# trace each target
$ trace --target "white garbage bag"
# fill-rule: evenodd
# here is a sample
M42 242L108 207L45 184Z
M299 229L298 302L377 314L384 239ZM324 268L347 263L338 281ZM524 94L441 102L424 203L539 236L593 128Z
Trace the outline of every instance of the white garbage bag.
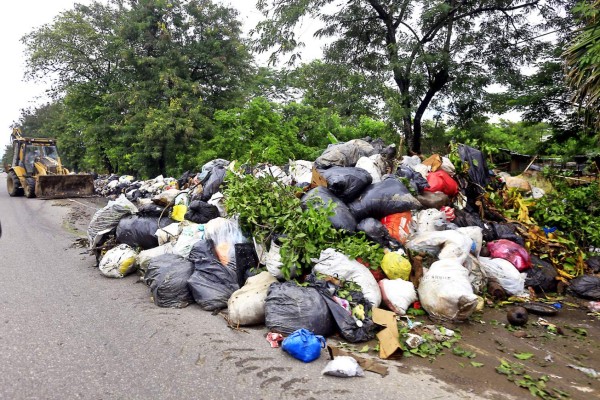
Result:
M314 267L314 271L327 275L336 277L340 279L352 281L361 287L364 297L370 302L373 307L379 307L381 300L381 293L377 282L367 267L357 261L348 259L348 257L332 248L329 248L322 251Z
M516 267L510 262L501 258L496 258L480 257L479 259L485 272L489 276L487 277L495 278L506 292L511 295L517 295L524 292L526 273L520 273Z
M259 274L248 278L244 286L232 294L228 301L229 323L234 326L240 325L241 326L264 324L265 320L265 301L269 287L272 283L277 282L277 279L267 271L264 271Z
M384 304L386 304L390 310L399 315L405 315L407 310L414 302L418 300L417 293L415 290L414 284L410 281L406 281L402 279L396 279L392 280L386 279L381 279L379 283Z
M418 294L422 307L432 316L443 320L464 321L476 310L478 298L473 292L469 278L467 269L462 266L456 259L447 259L434 262L421 279L418 289Z
M136 269L136 260L137 252L127 244L121 244L107 251L100 261L99 266L101 273L105 276L113 278L122 278Z

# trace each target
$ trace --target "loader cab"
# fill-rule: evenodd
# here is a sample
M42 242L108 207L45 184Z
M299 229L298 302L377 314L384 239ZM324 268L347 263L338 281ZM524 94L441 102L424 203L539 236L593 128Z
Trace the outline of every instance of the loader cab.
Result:
M36 175L40 170L55 172L53 167L57 165L59 161L57 147L53 145L42 144L33 142L26 142L22 143L19 143L19 152L14 154L19 157L20 166L24 167L29 175ZM38 171L36 171L35 163L42 163L43 168L37 167Z

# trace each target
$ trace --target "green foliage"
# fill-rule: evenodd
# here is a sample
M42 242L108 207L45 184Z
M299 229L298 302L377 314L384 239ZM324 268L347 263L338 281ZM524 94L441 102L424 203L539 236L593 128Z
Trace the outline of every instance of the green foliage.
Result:
M301 271L308 271L312 266L312 259L320 256L321 251L329 247L337 249L351 258L360 258L370 264L372 268L377 268L383 256L383 250L369 241L362 235L353 235L333 228L328 218L333 212L334 204L318 206L311 204L303 208L296 192L297 188L281 184L274 178L269 176L257 178L251 175L227 173L225 195L228 213L237 215L242 229L258 241L266 245L275 233L281 236L282 273L289 278L291 270L296 267Z
M161 0L135 1L109 0L105 6L97 2L87 6L79 5L55 18L52 24L38 28L23 38L27 51L27 74L31 79L52 75L58 104L62 109L56 120L62 127L61 134L65 143L77 150L67 156L70 162L78 162L83 167L100 171L133 173L143 178L162 174L174 174L197 166L195 157L181 154L186 150L196 148L206 139L211 126L210 120L214 110L238 106L244 102L245 80L251 73L251 57L241 38L241 25L234 10L206 0L175 0L167 2Z
M406 1L379 0L366 2L357 0L335 3L329 0L297 0L282 2L275 0L259 0L257 6L267 18L256 25L255 48L261 52L271 51L270 63L274 63L284 55L289 55L288 63L292 64L300 58L297 48L303 47L294 30L307 17L319 19L323 26L316 33L316 37L331 39L325 47L324 55L325 63L312 63L300 72L301 77L311 84L304 87L306 98L313 102L334 100L340 111L356 106L363 109L365 105L373 104L384 109L394 127L402 131L410 150L421 153L422 118L429 109L443 109L462 120L468 120L489 111L487 89L491 84L503 84L521 79L521 68L541 55L540 49L544 47L537 33L545 32L560 19L566 1L540 4L533 2L520 1L508 3L501 1L480 2ZM358 104L350 104L353 96L364 93ZM534 20L526 16L535 11L540 18ZM318 71L318 76L302 76L306 72Z
M550 380L547 375L542 375L537 378L527 373L524 365L519 363L512 364L501 358L501 364L496 367L496 371L501 374L506 375L508 380L515 383L518 386L529 390L531 395L545 400L556 399L565 399L570 397L569 394L556 388L550 388L548 384Z
M555 227L574 242L584 249L591 247L600 248L600 233L597 228L600 224L600 186L597 182L585 186L571 187L561 182L553 182L555 191L537 200L533 208L532 216L540 226Z

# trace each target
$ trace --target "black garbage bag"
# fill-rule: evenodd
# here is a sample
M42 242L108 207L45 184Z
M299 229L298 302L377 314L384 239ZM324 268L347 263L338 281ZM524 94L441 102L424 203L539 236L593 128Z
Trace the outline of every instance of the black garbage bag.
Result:
M326 169L334 166L351 167L355 166L357 162L361 157L365 156L367 157L376 154L374 147L366 141L358 139L354 139L344 143L340 143L328 146L326 150L315 161L316 168L321 169Z
M424 209L434 208L437 209L450 205L451 203L449 196L442 192L434 192L425 191L417 196L417 200L421 203Z
M327 304L340 334L347 341L353 343L362 342L370 340L375 336L375 326L371 318L367 316L359 323L352 315L349 311L336 302L332 295L340 288L330 282L323 281L317 278L313 272L305 278L310 287L316 288ZM363 305L365 311L365 315L368 315L371 308L371 304L364 296L362 292L356 291L350 291L349 293L352 299L351 306L359 304Z
M184 187L195 174L188 170L183 173L179 179L177 179L178 187L179 189L183 189Z
M194 271L187 281L191 292L194 299L204 310L211 311L227 308L228 301L231 296L239 287L235 270L221 264L214 249L214 242L211 239L198 241L194 246L196 259L194 262Z
M517 233L517 229L514 224L508 223L491 222L487 225L491 225L494 232L494 240L502 239L506 239L514 242L524 246L524 239Z
M253 243L236 243L234 246L235 250L236 268L237 280L239 287L243 286L248 278L261 272L259 270L259 260Z
M388 215L413 210L420 209L421 205L415 197L411 195L409 191L399 179L392 175L385 175L381 182L369 185L357 199L348 205L350 210L356 219L359 220L370 217L380 219Z
M332 167L328 169L319 171L320 175L327 181L327 188L336 196L345 203L351 202L359 196L366 187L372 183L372 177L369 172L362 168L352 167Z
M190 203L187 211L184 216L185 219L191 221L195 223L202 224L206 223L211 220L220 216L219 211L217 207L204 201L200 200L195 200Z
M218 192L225 178L226 172L226 168L222 166L218 165L213 167L208 176L206 180L202 182L203 189L201 199L203 201L208 201L214 194Z
M161 217L161 215L168 216L168 212L164 211L165 207L162 206L154 203L148 203L150 204L145 204L138 207L138 215L149 217Z
M426 178L425 178L419 173L413 170L410 166L404 165L400 165L396 171L396 175L402 178L405 178L409 180L411 187L420 194L423 193L425 188L429 187L429 184Z
M489 182L489 172L485 158L482 152L476 149L463 144L458 144L458 152L461 160L469 166L468 171L469 176L472 182L476 183L480 188L482 192Z
M317 187L304 194L301 200L303 205L307 205L310 201L316 208L325 205L332 201L336 206L334 210L334 215L330 216L329 219L335 229L342 229L353 233L356 229L356 220L346 204L332 194L330 190L324 187Z
M568 291L578 297L594 300L600 300L600 277L592 275L583 275L572 280L569 286Z
M288 335L297 330L303 328L310 330L317 335L328 336L335 332L336 325L333 317L325 300L316 288L298 286L294 281L287 281L282 283L273 283L269 288L265 303L265 325L271 331Z
M600 256L592 256L586 260L586 263L593 273L599 273L600 271Z
M531 255L530 257L532 265L526 272L527 276L525 282L525 287L533 287L538 292L546 293L549 292L555 292L557 289L557 285L558 281L556 279L558 273L555 267L550 263L540 259L538 257Z
M486 242L497 240L497 236L492 224L487 223L482 220L475 212L468 212L464 210L455 209L455 218L452 222L459 227L477 226L482 228L482 232L483 238Z
M159 228L159 217L131 215L125 217L120 220L116 230L116 238L117 242L127 244L134 248L139 247L143 249L149 249L159 246L158 239L155 233ZM160 229L172 223L175 222L169 218L165 217L160 218Z
M399 242L390 235L388 230L380 221L373 218L364 218L357 226L357 230L360 231L365 232L367 238L385 248L389 248L393 250L400 248L401 246L400 242Z
M193 263L175 254L164 254L151 259L144 276L144 281L150 288L152 298L155 304L160 307L181 308L185 307L194 301L187 282L194 269Z

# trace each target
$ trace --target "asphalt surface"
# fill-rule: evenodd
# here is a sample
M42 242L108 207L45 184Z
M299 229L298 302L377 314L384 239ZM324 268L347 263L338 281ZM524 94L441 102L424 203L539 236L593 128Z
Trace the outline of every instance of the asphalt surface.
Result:
M265 339L267 331L264 326L239 330L228 328L224 317L206 312L195 305L182 309L159 308L151 302L148 288L134 275L121 279L104 278L95 266L95 259L83 249L72 245L77 239L85 236L85 226L99 205L87 199L68 200L44 200L9 197L5 188L6 173L0 175L0 221L3 227L0 242L0 399L302 399L388 399L392 398L431 399L454 399L477 398L472 394L455 390L423 372L410 372L408 367L398 362L388 362L389 374L385 377L369 372L362 378L340 378L324 376L320 373L329 360L325 350L317 361L307 364L294 359L279 349L272 349Z

